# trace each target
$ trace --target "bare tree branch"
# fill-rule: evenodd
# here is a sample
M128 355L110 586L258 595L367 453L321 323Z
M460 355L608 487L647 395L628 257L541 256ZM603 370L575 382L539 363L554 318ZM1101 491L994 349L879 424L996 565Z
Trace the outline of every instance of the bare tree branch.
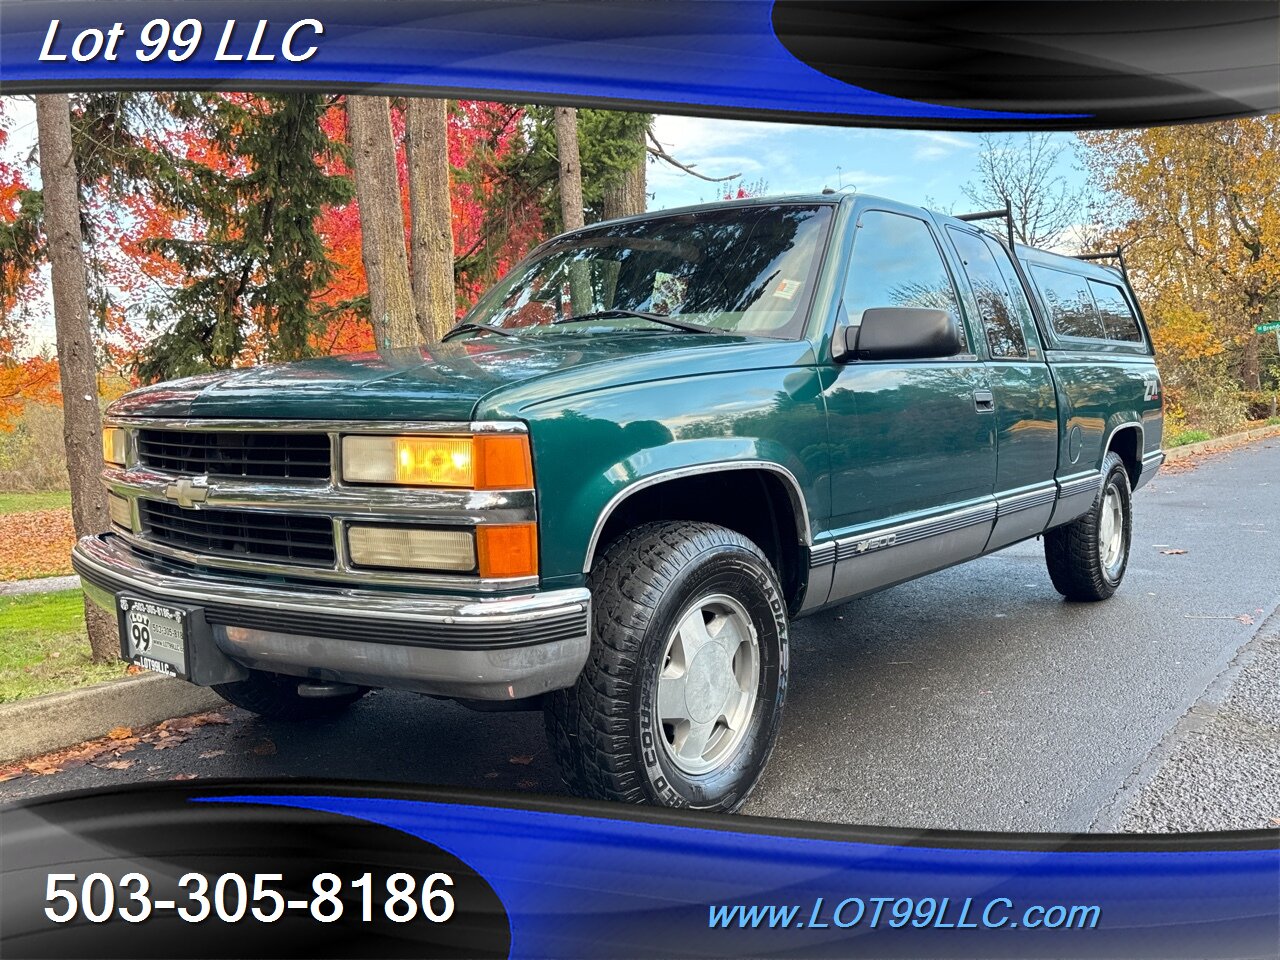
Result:
M741 172L717 177L706 175L694 169L694 165L686 165L670 155L650 130L649 135L650 144L646 148L647 153L686 173L708 182L718 183L736 179L742 176Z

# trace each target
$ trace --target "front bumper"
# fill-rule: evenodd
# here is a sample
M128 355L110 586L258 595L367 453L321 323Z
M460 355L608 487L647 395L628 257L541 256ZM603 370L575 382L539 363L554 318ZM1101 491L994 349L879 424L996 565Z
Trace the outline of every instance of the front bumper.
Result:
M217 647L229 658L247 667L312 679L405 689L444 696L497 701L520 699L573 685L585 662L590 644L590 593L585 587L501 598L455 597L262 580L182 567L131 549L111 533L81 538L71 557L88 597L109 612L115 612L117 594L202 608Z

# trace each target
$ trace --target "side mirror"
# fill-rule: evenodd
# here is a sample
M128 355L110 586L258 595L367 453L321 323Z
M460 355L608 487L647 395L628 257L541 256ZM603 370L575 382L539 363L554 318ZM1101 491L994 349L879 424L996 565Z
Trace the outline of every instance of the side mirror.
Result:
M864 310L860 326L847 328L845 333L848 356L871 360L901 360L951 357L966 351L967 347L959 321L943 309L904 307L880 307Z

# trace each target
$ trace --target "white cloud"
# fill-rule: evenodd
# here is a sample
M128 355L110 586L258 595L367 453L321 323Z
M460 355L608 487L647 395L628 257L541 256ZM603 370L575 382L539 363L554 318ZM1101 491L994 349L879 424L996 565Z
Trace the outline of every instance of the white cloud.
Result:
M750 143L782 138L795 127L789 124L667 115L657 115L652 128L656 139L668 150L684 162L683 154L687 152L716 152Z
M920 161L932 161L942 159L952 154L952 150L940 145L934 144L928 144L917 147L913 154L913 158Z
M896 175L877 173L863 169L846 169L842 167L838 172L839 181L838 185L849 191L868 192L898 181L900 177Z

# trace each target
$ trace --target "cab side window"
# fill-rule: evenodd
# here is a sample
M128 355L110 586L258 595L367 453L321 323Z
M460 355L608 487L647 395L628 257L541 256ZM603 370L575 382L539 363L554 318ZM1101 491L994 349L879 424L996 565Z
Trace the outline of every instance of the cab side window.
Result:
M866 211L861 215L844 290L844 303L850 325L859 326L865 309L881 307L914 307L943 309L959 319L957 296L936 241L926 222L913 217L882 211Z
M1104 328L1085 278L1056 269L1032 265L1031 272L1047 308L1052 326L1061 335L1080 338L1107 339Z
M1019 284L1016 298L1000 268L995 254L980 235L948 227L950 235L960 256L977 301L980 316L986 333L992 359L1024 359L1028 356L1024 328L1024 315L1029 309Z
M1135 316L1128 302L1120 288L1111 284L1089 279L1088 284L1102 320L1107 338L1111 340L1134 342L1142 342L1143 338Z

